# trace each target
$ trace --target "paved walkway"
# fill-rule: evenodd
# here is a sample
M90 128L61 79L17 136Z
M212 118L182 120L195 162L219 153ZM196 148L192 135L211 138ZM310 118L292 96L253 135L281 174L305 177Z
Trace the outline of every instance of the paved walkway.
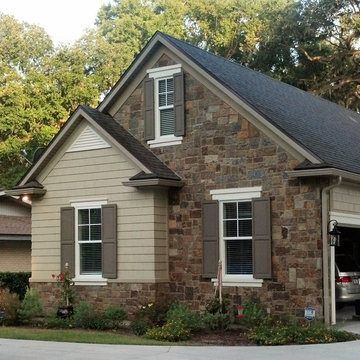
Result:
M0 339L0 360L96 360L102 359L107 360L176 360L210 360L215 359L228 360L277 360L281 359L302 360L306 359L327 360L353 360L359 358L360 350L360 341L319 345L289 346L266 347L260 346L218 347L196 346L192 347L178 346L145 346L84 344L52 342L21 340L14 340Z

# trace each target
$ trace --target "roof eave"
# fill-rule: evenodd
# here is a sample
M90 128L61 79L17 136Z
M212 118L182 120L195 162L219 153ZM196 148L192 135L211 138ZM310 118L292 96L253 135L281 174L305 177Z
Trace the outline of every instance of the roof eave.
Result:
M5 190L5 194L12 196L16 196L31 195L32 197L36 197L38 198L43 196L46 194L47 190L43 188L29 187L25 187L24 185L24 187L13 189Z
M307 169L287 171L286 173L289 177L290 178L313 177L326 176L340 176L346 181L356 183L360 183L360 174L355 173L347 171L329 167L330 168L311 169Z
M132 180L121 183L125 186L132 187L153 187L180 188L184 186L184 182L182 181L167 179L156 178L157 179L155 179Z

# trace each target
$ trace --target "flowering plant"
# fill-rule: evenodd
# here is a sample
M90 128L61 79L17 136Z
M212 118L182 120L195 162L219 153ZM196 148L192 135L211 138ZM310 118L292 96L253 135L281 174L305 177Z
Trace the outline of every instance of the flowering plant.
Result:
M55 279L60 290L61 296L61 303L66 305L67 307L71 304L75 297L75 293L72 287L74 284L74 282L70 272L68 264L66 262L65 266L65 270L64 272L60 272L58 275L52 274L52 278Z

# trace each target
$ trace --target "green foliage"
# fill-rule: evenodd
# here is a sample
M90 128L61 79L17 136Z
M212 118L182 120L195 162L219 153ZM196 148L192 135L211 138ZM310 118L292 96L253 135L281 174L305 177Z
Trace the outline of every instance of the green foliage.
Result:
M290 324L286 323L277 322L272 324L271 323L263 324L248 331L247 335L250 340L260 345L274 345L297 344L331 343L336 342L355 340L357 336L354 334L328 327L326 325L318 323L313 324L295 323Z
M60 318L55 316L57 315L52 315L54 316L49 316L44 319L44 321L43 325L45 328L52 329L62 329L73 328L73 320L68 318Z
M104 316L99 311L95 310L94 306L90 303L83 301L76 306L74 311L73 322L73 326L77 328L92 329L98 330L102 330L106 328L106 320Z
M19 309L21 309L21 302L19 299L18 295L14 293L12 293L7 289L1 289L0 292L0 310L5 312L5 319L3 320L4 324L9 325L14 325L18 324L19 320L18 313Z
M223 330L227 329L230 324L230 319L229 314L225 313L215 312L217 313L205 313L203 316L203 322L206 328L207 328L211 330Z
M67 306L71 305L75 298L75 292L73 288L74 282L69 268L66 265L66 268L64 272L60 272L58 275L52 274L52 278L55 279L58 286L60 290L61 299L60 302L61 305Z
M31 275L31 273L25 272L20 272L16 273L10 272L4 272L0 273L0 289L5 289L5 288L9 289L11 293L16 293L19 297L21 301L24 297L26 292L29 287L29 279Z
M216 296L213 297L209 299L207 304L206 307L206 311L209 313L214 314L219 312L222 313L229 313L230 311L231 302L230 295L225 293L222 297L222 302L220 303L219 295L217 292Z
M37 291L33 289L28 289L26 292L24 299L22 303L22 307L18 312L20 321L25 322L31 322L32 319L36 317L44 315L43 314L43 310L38 291Z
M192 332L200 330L203 326L202 319L199 313L194 311L190 310L188 306L184 304L176 303L172 305L167 313L167 322L175 321L176 322L182 322L185 328Z
M269 321L269 317L266 310L264 306L262 306L258 298L252 297L244 301L243 308L244 308L243 313L244 317L240 319L240 323L248 328L251 328L259 326L265 322Z
M185 340L190 338L190 331L181 320L172 320L169 321L161 327L152 328L147 331L145 335L146 338L162 341L176 342L181 340Z
M121 322L127 319L127 313L124 307L120 305L118 306L110 305L105 308L105 310L103 315L106 323L106 328L113 329L119 328L121 324Z
M136 335L141 336L145 334L150 328L150 324L149 323L146 319L138 318L136 320L136 318L131 322L130 327L131 331Z
M140 305L134 315L134 319L136 320L140 319L143 320L149 324L149 327L160 326L166 323L167 317L167 313L170 307L169 303L165 301L154 301L156 302Z

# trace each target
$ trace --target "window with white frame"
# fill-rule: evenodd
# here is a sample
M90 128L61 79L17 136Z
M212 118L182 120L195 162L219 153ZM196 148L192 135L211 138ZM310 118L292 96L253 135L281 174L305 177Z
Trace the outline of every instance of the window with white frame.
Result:
M252 216L251 201L236 201L234 202L222 202L223 217L222 222L222 228L224 245L225 273L231 275L251 275L253 270L252 263Z
M97 207L85 208L77 208L77 241L79 252L79 275L101 275L102 271L102 248L101 229L102 225L101 220L101 206Z
M174 65L166 66L147 70L149 77L154 80L153 90L154 92L154 137L150 140L148 142L151 147L181 144L182 136L175 136L175 110L174 106L175 94L175 84L174 75L181 72L181 64Z
M238 188L211 190L212 199L218 201L219 213L219 255L223 265L222 268L224 285L249 286L261 286L263 280L253 278L253 258L252 209L252 200L261 197L261 187L249 187L247 188Z

